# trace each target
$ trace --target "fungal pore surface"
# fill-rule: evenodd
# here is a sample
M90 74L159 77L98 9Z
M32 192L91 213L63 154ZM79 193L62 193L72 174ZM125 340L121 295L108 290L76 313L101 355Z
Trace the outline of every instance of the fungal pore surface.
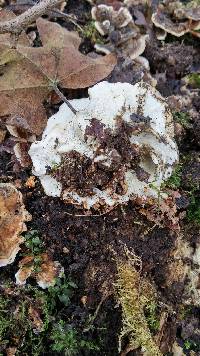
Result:
M33 163L33 173L39 177L46 194L53 197L60 197L66 202L87 209L108 210L117 205L139 197L143 199L156 198L162 182L169 178L178 159L178 152L176 143L173 137L173 119L166 102L156 90L146 83L140 82L135 85L124 83L109 83L104 81L89 89L89 98L78 99L69 101L77 111L76 116L65 104L61 105L59 111L49 119L41 140L33 143L30 148L29 153Z

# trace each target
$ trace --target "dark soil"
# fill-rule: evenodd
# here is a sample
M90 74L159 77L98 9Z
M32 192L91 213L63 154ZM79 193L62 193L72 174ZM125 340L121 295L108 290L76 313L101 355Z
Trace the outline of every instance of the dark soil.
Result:
M142 182L150 176L142 169L138 165L140 162L137 148L130 142L130 135L133 131L142 130L145 125L146 124L142 121L146 119L140 116L139 118L140 122L137 124L137 116L135 122L133 117L133 126L125 125L119 121L117 131L114 135L107 129L96 119L92 120L91 126L86 127L85 135L85 139L93 137L97 140L99 146L95 156L105 154L105 160L95 163L90 159L83 155L74 151L62 155L61 164L57 167L53 168L49 173L58 181L62 183L63 189L64 192L73 189L81 196L90 196L94 195L92 188L95 186L99 189L102 190L110 188L113 194L126 194L127 190L124 183L126 170L130 168L135 168ZM110 161L111 159L111 164L107 167L106 162L106 154Z

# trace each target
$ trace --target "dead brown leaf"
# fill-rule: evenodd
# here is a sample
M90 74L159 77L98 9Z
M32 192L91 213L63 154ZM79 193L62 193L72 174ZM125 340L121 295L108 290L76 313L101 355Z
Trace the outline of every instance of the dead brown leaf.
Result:
M28 315L31 322L33 328L36 334L41 332L43 328L43 322L40 315L39 310L38 310L31 305L30 304L28 311Z
M142 215L146 216L147 219L155 223L155 225L167 227L172 230L178 232L180 229L179 221L179 217L176 204L175 199L180 197L179 193L171 190L169 196L166 198L161 199L159 202L149 200L147 204L142 208L139 210Z
M15 356L17 351L17 348L15 347L10 347L6 349L6 356Z
M46 122L46 114L43 103L58 84L62 88L72 88L72 89L88 87L107 77L115 66L116 60L114 55L109 55L94 59L79 52L78 50L81 40L77 33L68 31L57 24L41 18L37 20L37 27L43 46L39 47L31 47L28 38L25 34L17 40L8 34L0 36L0 110L1 116L10 116L13 118L24 118L32 133L40 134L45 126ZM0 11L0 21L2 16L5 18Z
M30 189L31 189L35 188L36 180L35 182L36 177L34 176L30 176L27 180L25 184L25 186L29 188Z

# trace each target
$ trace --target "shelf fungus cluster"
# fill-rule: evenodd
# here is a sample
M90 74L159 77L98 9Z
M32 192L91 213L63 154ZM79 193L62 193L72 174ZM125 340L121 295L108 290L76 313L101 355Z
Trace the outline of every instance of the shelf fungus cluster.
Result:
M177 37L181 37L187 33L190 33L197 37L200 37L198 30L200 29L200 7L192 1L185 5L180 1L166 0L159 4L156 12L152 16L152 21L155 26L163 31L163 36L159 39L164 39L167 33L171 34Z
M31 216L26 210L22 201L22 194L11 184L5 183L1 183L0 186L0 267L2 267L12 263L20 249L20 245L23 241L23 237L21 235L22 231L26 231L26 227L25 222L30 220Z
M22 259L19 264L19 269L17 273L15 274L16 282L17 285L25 285L28 278L31 277L36 279L38 285L43 289L49 288L51 286L55 285L56 281L56 278L58 278L62 276L64 272L64 270L60 263L56 261L52 261L50 257L45 253L44 253L36 257L40 260L40 264L38 269L35 266L34 256L27 256Z
M135 85L124 83L114 83L102 82L89 89L89 98L78 99L69 101L77 111L75 116L65 104L61 105L59 112L49 118L47 125L41 140L33 143L30 148L29 153L33 163L33 173L39 177L47 196L60 197L66 202L87 209L95 209L101 211L108 211L117 205L138 197L145 200L149 197L157 197L159 188L162 182L170 176L178 159L177 147L173 137L173 125L172 116L165 101L156 90L144 82L140 82Z
M121 4L120 8L116 10L113 6L110 6L103 4L92 7L92 17L95 21L95 26L98 32L103 36L107 38L104 44L95 44L96 51L107 54L114 52L118 52L117 53L127 57L127 56L134 60L140 56L144 52L148 35L140 33L140 28L135 24L132 16L128 9Z

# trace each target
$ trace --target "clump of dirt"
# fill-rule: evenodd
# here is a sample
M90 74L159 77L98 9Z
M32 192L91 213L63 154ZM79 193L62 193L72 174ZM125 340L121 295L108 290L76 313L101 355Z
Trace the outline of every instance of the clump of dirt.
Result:
M149 222L139 214L133 203L115 209L107 215L97 216L79 216L72 206L66 205L59 199L45 196L42 192L41 186L38 183L36 188L32 194L28 194L26 198L26 204L27 208L33 217L30 227L39 231L43 237L47 249L53 256L55 260L59 258L60 263L80 280L82 275L87 268L90 260L98 266L106 264L108 272L114 268L109 266L113 258L112 250L120 251L122 243L126 244L129 248L133 248L136 254L141 257L143 264L143 272L151 275L154 279L160 291L168 298L169 296L165 284L167 267L176 242L176 234L166 229L161 229L157 227L152 228L153 224ZM65 248L67 248L68 254L64 253ZM106 275L110 280L110 272Z
M71 151L62 155L61 164L51 171L51 175L58 181L62 183L63 190L68 189L77 191L81 196L94 194L93 189L94 186L101 190L108 188L112 189L112 193L122 194L126 193L123 183L125 178L124 175L124 167L127 166L133 168L140 162L139 153L133 144L130 143L129 135L133 129L127 125L123 124L123 123L119 125L118 133L113 136L109 129L104 129L103 125L97 119L93 119L90 126L86 127L85 136L88 137L94 136L101 143L96 153L96 155L106 152L109 157L110 165L106 165L103 159L96 163L87 157L75 151ZM116 185L116 175L118 183Z

